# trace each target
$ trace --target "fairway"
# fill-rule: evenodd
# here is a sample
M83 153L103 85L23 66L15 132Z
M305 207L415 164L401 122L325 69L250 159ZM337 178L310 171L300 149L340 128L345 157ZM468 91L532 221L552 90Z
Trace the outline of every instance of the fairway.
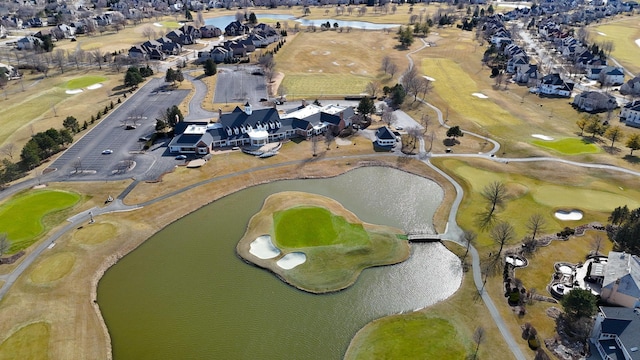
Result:
M64 252L62 253L57 253L47 258L37 265L30 274L30 278L33 283L40 284L52 282L60 279L69 273L73 267L76 259L74 253L68 252Z
M356 246L366 245L369 240L369 236L361 224L354 224L348 223L344 217L333 215L328 209L317 207L297 207L274 213L274 219L275 239L278 244L285 247L296 248L333 245Z
M341 75L335 74L316 74L311 73L307 74L287 74L281 84L286 88L289 99L304 97L320 97L333 96L356 95L365 93L366 85L373 79L368 77L345 74Z
M105 77L99 76L84 76L67 81L63 86L67 89L81 89L89 86L95 84L109 80Z
M464 359L467 352L464 345L460 340L455 328L449 321L439 318L430 318L421 313L415 313L410 315L385 317L368 325L359 332L351 343L345 358L349 360L370 359Z
M601 151L599 147L582 139L572 138L566 138L561 140L551 141L537 140L533 140L532 143L540 147L553 150L561 153L567 155L573 155L584 154L597 153Z
M640 38L640 27L638 23L637 16L621 21L594 27L590 29L590 35L593 43L598 44L607 41L613 42L614 47L611 55L631 72L636 73L640 71L640 67L637 61L640 56L640 47L635 41Z
M79 201L80 195L69 192L49 190L38 190L29 192L11 199L0 206L0 229L6 233L12 244L10 252L11 254L29 247L45 229L43 218L45 215L71 207Z
M422 72L430 77L437 79L432 83L435 91L448 105L464 118L472 121L479 126L486 127L494 126L515 125L523 123L506 110L496 104L489 98L482 98L471 95L475 93L482 93L482 89L478 85L461 67L452 60L440 58L428 58L422 60Z

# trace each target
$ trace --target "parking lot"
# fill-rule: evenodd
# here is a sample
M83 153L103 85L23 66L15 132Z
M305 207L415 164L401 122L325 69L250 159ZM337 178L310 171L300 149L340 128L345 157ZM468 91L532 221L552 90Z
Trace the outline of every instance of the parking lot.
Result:
M261 99L267 99L268 97L265 76L257 74L259 68L255 66L245 65L234 65L236 66L222 67L218 69L215 93L213 103L245 102L248 101L253 105L258 105Z
M149 136L155 131L155 123L160 113L170 106L179 104L189 92L185 90L163 91L164 79L152 79L142 88L128 98L125 102L115 109L93 129L78 140L64 153L50 165L48 169L56 169L55 177L62 177L66 180L113 180L132 177L145 178L153 174L146 174L151 167L162 169L173 167L176 160L172 157L163 157L155 152L141 152L145 143L138 138ZM102 154L106 149L113 151L109 154ZM124 171L134 165L130 171Z

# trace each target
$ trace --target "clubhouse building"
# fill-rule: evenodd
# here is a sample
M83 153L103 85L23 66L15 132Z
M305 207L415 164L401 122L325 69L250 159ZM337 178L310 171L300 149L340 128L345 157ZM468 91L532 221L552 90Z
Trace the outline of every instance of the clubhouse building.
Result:
M324 134L328 131L337 134L351 123L352 118L355 114L353 107L343 107L336 105L319 106L311 104L307 104L303 101L302 105L281 116L275 108L266 108L254 110L248 102L244 105L244 110L237 106L232 112L224 114L220 113L219 121L214 123L202 122L181 122L175 126L175 136L169 144L170 153L205 155L218 148L241 146L256 148L295 137L309 138L313 136Z

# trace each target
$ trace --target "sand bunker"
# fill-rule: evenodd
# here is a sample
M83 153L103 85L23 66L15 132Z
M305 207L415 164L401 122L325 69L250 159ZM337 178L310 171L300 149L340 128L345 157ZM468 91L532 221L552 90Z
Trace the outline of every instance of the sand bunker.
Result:
M281 253L279 249L274 246L269 235L260 236L250 243L250 248L249 252L253 255L261 259L269 259L273 258L277 256Z
M424 76L422 77L428 80L433 82L434 80L435 82L435 79L431 77L427 76Z
M157 23L153 23L154 26L159 27L163 27L163 25L159 23L155 22Z
M295 268L297 266L306 262L306 255L301 252L293 252L284 256L279 260L275 263L281 268L287 270Z
M636 39L635 41L636 45L638 45L640 48L640 39Z
M332 53L329 51L324 51L323 54L323 55L327 56L325 55L328 55Z
M481 93L474 93L471 95L482 99L486 99L489 97Z
M583 214L581 211L577 210L567 211L563 210L559 210L554 213L554 216L560 220L566 221L575 220L579 220L583 218Z
M555 139L552 137L540 134L532 134L531 136L535 138L541 139L547 141L551 141Z
M103 86L101 83L97 83L99 84L94 84L87 87L87 89L92 90L100 88Z
M336 144L340 146L352 145L351 144L353 143L349 140L337 137L335 139Z
M66 90L65 93L68 94L77 94L83 92L83 90L81 89L75 89L71 90Z
M333 65L340 66L340 64L334 61L335 62L332 62Z
M602 36L608 36L606 34L601 32L598 32L596 33Z

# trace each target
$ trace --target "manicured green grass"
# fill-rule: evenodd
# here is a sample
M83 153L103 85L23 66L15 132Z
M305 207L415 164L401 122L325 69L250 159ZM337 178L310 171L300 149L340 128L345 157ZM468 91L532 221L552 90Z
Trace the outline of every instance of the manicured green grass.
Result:
M554 150L563 154L570 155L587 154L592 153L596 153L600 152L600 148L598 146L588 142L582 139L574 138L566 138L559 140L551 141L537 140L533 140L532 143L538 146L545 148Z
M13 253L29 247L45 229L43 218L48 214L71 207L79 201L80 195L70 192L47 190L37 190L28 192L11 199L0 206L0 227L1 231L6 233L12 244L10 252Z
M274 213L274 229L276 241L281 246L292 248L301 248L305 247L334 245L357 246L366 245L369 241L369 236L361 224L354 224L348 223L344 217L339 216L332 214L328 209L317 207L297 207Z
M69 273L73 267L76 258L73 252L63 252L61 253L57 253L47 258L38 264L33 270L30 275L31 282L39 284L48 283L60 279Z
M365 92L366 86L373 78L356 75L334 74L327 74L309 73L307 74L287 74L282 83L287 90L287 95L296 98L313 96L318 97L335 96L339 95L343 96L348 94L355 95L360 94Z
M107 77L97 76L84 76L67 81L63 86L68 89L81 89L107 80Z
M428 76L436 80L432 82L434 91L447 102L449 107L455 110L458 114L480 126L489 127L494 126L515 125L521 123L520 119L515 118L511 113L495 104L490 98L484 99L471 95L474 93L482 93L482 90L476 82L453 60L441 58L426 58L422 60L422 72Z
M44 322L36 322L23 327L10 336L0 344L0 360L29 359L49 359L48 354L50 331L50 325Z
M629 70L636 74L640 69L637 60L640 56L640 48L635 41L640 38L640 26L638 26L638 18L634 16L624 20L598 26L591 28L590 35L592 43L601 43L605 41L611 41L615 45L611 55Z
M464 359L467 353L463 343L461 343L455 328L449 321L441 318L430 318L421 313L416 313L411 315L386 317L368 325L363 331L350 346L350 350L344 358L350 360L373 359Z
M180 27L181 25L176 21L164 21L160 22L164 27L165 28L172 29L176 29ZM161 27L160 29L162 29Z

